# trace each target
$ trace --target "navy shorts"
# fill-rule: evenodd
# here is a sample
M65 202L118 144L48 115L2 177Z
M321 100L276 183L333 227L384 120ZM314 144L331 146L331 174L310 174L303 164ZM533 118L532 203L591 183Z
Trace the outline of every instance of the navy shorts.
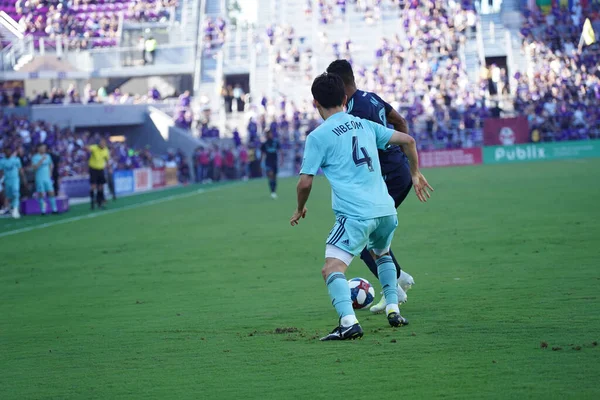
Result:
M265 163L266 170L267 172L271 171L272 172L274 176L276 176L278 172L278 167L276 163L275 164L267 163L266 165Z
M396 209L403 202L410 192L412 185L412 179L408 165L405 167L401 168L389 174L384 176L385 183L388 189L388 192L394 200Z

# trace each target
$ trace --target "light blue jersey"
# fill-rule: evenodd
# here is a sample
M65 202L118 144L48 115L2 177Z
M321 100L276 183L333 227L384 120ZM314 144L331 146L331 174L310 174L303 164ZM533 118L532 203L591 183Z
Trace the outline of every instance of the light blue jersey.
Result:
M38 153L32 157L31 164L36 165L44 158L39 168L35 172L35 177L36 181L51 180L51 173L50 168L52 164L52 160L50 155L46 154L42 155Z
M11 156L10 158L0 159L0 169L4 170L5 182L8 186L9 183L19 182L19 171L22 167L21 162L19 158L15 156Z
M389 194L382 176L378 153L378 149L385 149L394 131L376 123L355 117L344 112L339 112L329 118L309 135L306 141L301 174L315 175L321 167L332 188L332 207L335 215L357 219L372 219L396 214L393 200Z

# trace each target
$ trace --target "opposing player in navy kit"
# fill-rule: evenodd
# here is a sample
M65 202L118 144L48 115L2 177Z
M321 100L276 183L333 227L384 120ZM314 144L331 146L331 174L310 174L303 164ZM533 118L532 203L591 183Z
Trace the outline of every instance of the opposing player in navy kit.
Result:
M273 134L269 129L267 132L267 140L261 145L262 159L264 160L272 198L277 199L276 189L277 185L277 180L278 166L281 160L280 151L281 148L278 140L274 138Z
M326 72L339 75L343 80L347 97L347 112L352 115L375 122L387 127L389 125L397 131L408 133L408 127L405 119L387 103L374 93L362 91L357 89L351 65L347 60L335 60L328 67ZM394 200L396 209L403 202L414 184L416 194L420 201L425 202L430 195L427 189L434 191L423 175L419 172L418 165L413 165L408 159L400 146L389 146L384 150L379 150L381 169L389 194ZM402 270L392 251L389 252L396 267L398 280L398 297L400 302L406 302L406 292L414 283L414 278ZM377 263L365 248L361 254L361 258L377 278ZM385 296L379 303L371 307L371 312L378 313L384 310L386 305Z

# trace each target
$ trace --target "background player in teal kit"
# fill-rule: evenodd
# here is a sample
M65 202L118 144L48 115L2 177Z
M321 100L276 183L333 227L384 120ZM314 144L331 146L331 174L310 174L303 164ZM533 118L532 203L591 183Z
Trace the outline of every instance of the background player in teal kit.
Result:
M393 198L388 194L381 172L378 149L385 149L389 143L406 145L410 157L417 157L416 145L412 136L386 128L382 125L345 114L343 107L347 99L342 78L333 74L323 74L315 79L311 88L315 105L325 122L308 136L305 147L304 158L297 189L298 205L290 221L292 226L297 225L301 218L305 218L307 211L305 206L311 191L314 174L321 168L332 186L332 207L336 217L336 222L326 242L325 263L322 271L333 305L339 315L339 325L328 335L320 340L344 340L362 337L363 333L352 307L350 292L345 272L355 255L359 255L366 245L378 265L378 275L387 301L386 314L391 327L408 324L400 315L396 285L396 268L388 251L398 222ZM423 191L420 186L414 190Z
M21 178L24 182L26 181L20 160L10 148L5 148L5 158L0 160L0 171L2 171L4 175L4 186L6 195L10 202L12 209L11 215L15 218L20 218L19 208L20 204L20 186Z
M38 147L38 152L32 157L32 165L35 172L35 179L36 191L38 195L38 199L42 215L46 215L46 205L44 197L44 193L48 195L49 200L53 214L58 213L55 195L53 188L53 184L51 179L53 167L52 159L50 155L46 153L46 145L40 144Z

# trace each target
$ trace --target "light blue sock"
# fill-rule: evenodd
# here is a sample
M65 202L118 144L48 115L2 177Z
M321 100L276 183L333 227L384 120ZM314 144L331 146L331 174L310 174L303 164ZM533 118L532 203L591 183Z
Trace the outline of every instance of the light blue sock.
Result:
M340 319L344 319L344 317L350 317L355 319L355 313L352 304L350 290L348 283L344 274L340 272L335 272L327 276L326 283L331 300L332 298L332 303L337 312Z
M12 205L13 209L19 209L20 207L20 198L16 196L17 197L14 197L12 201Z
M51 206L52 212L57 212L57 208L56 197L52 196L53 197L49 197L49 201Z
M398 304L397 283L396 272L396 268L391 256L383 256L377 260L378 272L379 279L381 284L383 288L384 295L386 299L386 304Z
M41 213L45 213L46 212L45 207L45 201L44 197L40 196L39 195L38 200L40 211Z

